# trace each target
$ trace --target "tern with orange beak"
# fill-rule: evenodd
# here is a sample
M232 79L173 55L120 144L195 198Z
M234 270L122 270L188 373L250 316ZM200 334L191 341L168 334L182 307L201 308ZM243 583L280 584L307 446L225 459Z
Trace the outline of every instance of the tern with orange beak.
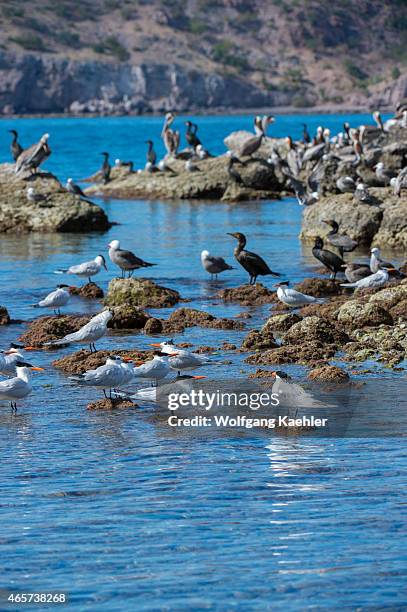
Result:
M17 361L15 365L16 367L16 376L14 377L0 382L0 400L10 400L12 409L15 413L17 410L16 400L24 399L26 397L32 392L32 386L30 382L30 370L35 371L43 371L43 368L34 366L29 363L22 361Z

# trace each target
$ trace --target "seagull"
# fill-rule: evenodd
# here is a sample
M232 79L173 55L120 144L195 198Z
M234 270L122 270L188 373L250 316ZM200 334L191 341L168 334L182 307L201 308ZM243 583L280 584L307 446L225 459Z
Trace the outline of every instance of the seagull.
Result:
M358 183L354 192L354 199L363 204L372 204L375 202L373 197L369 192L367 186L363 183Z
M43 161L44 161L52 154L48 144L49 134L45 133L41 138L39 142L34 144L22 151L18 157L15 166L15 173L17 174L24 170L36 171Z
M58 340L55 340L45 343L45 346L60 346L78 343L82 343L89 344L91 353L97 351L94 343L105 335L107 331L107 324L113 318L113 313L109 310L105 310L96 315L86 324L77 331L69 334Z
M23 361L18 361L15 363L16 371L16 376L14 377L0 382L0 400L10 400L12 409L15 413L17 410L16 400L25 398L31 393L32 389L30 382L30 370L37 371L43 371L43 368L37 367Z
M71 274L86 278L91 282L91 277L99 273L102 268L103 267L107 272L107 268L104 256L103 255L99 255L95 257L95 259L90 261L84 262L80 264L71 266L67 269L61 269L54 272L57 274Z
M66 190L71 193L75 195L77 195L81 197L86 197L84 193L80 187L76 184L74 183L72 178L68 178L67 181L66 186Z
M398 271L392 263L382 260L380 256L380 250L377 246L371 249L370 268L370 272L375 273L384 268L389 272L391 276L400 278L404 278L404 274Z
M345 176L343 177L339 177L336 182L336 188L343 193L354 193L354 192L356 188L356 184L353 178L349 176Z
M54 313L60 315L60 308L68 303L70 299L70 293L64 289L68 287L68 285L61 284L58 285L56 290L50 293L43 299L33 306L37 308L50 308L54 310Z
M120 249L120 243L118 240L114 240L109 243L109 256L112 262L120 268L122 278L126 277L124 272L128 271L128 278L132 276L134 270L141 268L150 267L157 264L146 262L139 258L130 251Z
M341 266L344 271L345 276L348 282L351 283L355 282L370 275L371 271L369 265L365 264L351 263L345 263Z
M277 284L277 296L280 301L286 305L290 307L295 308L303 306L309 304L319 304L324 303L324 299L317 298L309 295L304 294L288 287L290 281L285 281Z
M355 282L351 283L347 283L341 284L341 286L351 288L379 288L383 286L387 282L389 278L389 273L387 269L380 269L375 273L370 275Z
M234 269L233 267L226 263L222 257L211 256L208 250L203 250L201 253L201 262L203 267L207 272L211 274L211 281L214 275L216 279L218 274L224 271Z
M120 356L107 357L105 364L95 369L89 370L82 374L69 377L69 379L82 384L102 389L105 397L107 397L106 390L109 390L111 396L112 389L120 388L126 381L126 371L122 368L123 360Z
M380 182L384 183L385 186L390 184L390 180L395 177L397 173L391 170L387 169L385 169L384 164L383 162L376 163L375 170L376 177Z
M28 187L26 192L27 200L30 202L39 202L46 201L48 197L44 195L36 192L34 188L35 187Z

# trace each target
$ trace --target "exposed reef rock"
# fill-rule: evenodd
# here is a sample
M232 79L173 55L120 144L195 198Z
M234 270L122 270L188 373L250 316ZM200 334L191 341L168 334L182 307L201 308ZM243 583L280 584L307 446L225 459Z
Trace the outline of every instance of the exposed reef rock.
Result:
M272 316L267 320L262 329L262 333L266 333L270 330L278 332L285 332L297 322L301 321L302 317L295 313L290 313L286 314L277 314Z
M71 295L77 295L84 298L89 299L103 299L104 295L103 289L93 282L89 282L84 285L80 287L72 286L68 289Z
M184 307L174 311L167 320L163 322L164 331L172 332L183 331L184 328L196 326L215 329L236 330L240 330L244 328L244 323L233 319L222 318L218 318L204 311Z
M104 303L109 306L116 306L127 305L143 307L158 308L170 307L181 300L179 293L175 290L163 287L147 279L134 279L136 278L124 279L116 278L109 283L108 292Z
M243 285L239 287L223 289L218 292L217 295L226 302L238 302L242 305L247 306L256 306L270 303L277 302L277 297L275 292L268 289L258 282L256 285Z
M43 172L34 175L26 180L15 175L13 164L2 164L0 168L0 232L20 234L31 232L76 232L105 231L111 226L104 211L98 206L69 193L65 189L53 175ZM27 191L28 187L34 187L36 195L44 195L44 200L32 202L27 199Z
M115 329L143 329L150 317L139 308L128 304L123 304L123 305L112 308L113 314L113 318L109 321L108 328Z
M276 342L272 332L263 328L261 332L257 330L251 330L244 340L241 347L242 351L261 351L268 350L273 348L277 348L278 344Z
M47 316L36 319L30 323L28 329L20 336L19 340L27 346L40 347L46 342L59 339L70 333L77 331L82 326L88 322L90 318L89 316L79 316L65 315L60 317L56 316Z
M295 345L305 343L319 342L327 345L334 344L338 346L348 341L349 337L342 331L336 327L329 321L316 316L309 316L290 327L283 337L284 344L288 344Z
M134 408L138 406L130 400L124 399L115 399L105 398L100 400L95 401L88 404L87 407L90 410L108 410L119 409Z
M334 356L337 349L336 345L324 345L320 342L311 341L306 344L288 345L284 345L274 349L263 352L258 352L247 357L244 362L253 365L267 365L290 364L296 363L302 365L318 364L323 363Z
M333 382L349 382L349 376L347 372L340 368L336 366L330 365L325 365L312 369L308 374L308 378L311 380L317 380Z
M92 353L84 349L80 350L58 359L54 361L52 365L69 374L81 374L88 370L97 368L105 363L108 357L115 355L125 356L135 360L143 360L151 358L153 354L153 351L140 351L136 349L120 350L110 351L112 350L102 350Z
M350 301L342 305L339 309L337 317L338 322L344 326L348 330L357 329L363 327L376 327L383 324L388 325L393 325L393 319L389 312L377 303L372 302L366 304L362 304L354 301Z

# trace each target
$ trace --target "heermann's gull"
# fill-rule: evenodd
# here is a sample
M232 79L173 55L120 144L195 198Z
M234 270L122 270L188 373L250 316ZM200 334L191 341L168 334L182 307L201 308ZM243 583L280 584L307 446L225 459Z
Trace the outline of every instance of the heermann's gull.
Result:
M201 253L201 262L203 267L207 272L211 274L211 279L214 275L216 279L218 274L224 271L233 269L233 267L226 263L226 261L221 257L211 256L208 250L203 250Z
M130 278L134 270L141 268L150 267L157 264L145 262L130 251L121 249L119 240L114 240L109 243L109 256L112 262L121 269L122 277L124 277L126 270L129 274L128 277Z
M233 236L238 241L238 245L234 250L234 256L239 263L249 274L249 284L255 284L256 282L257 276L272 275L279 277L280 274L272 271L264 260L258 255L252 252L250 252L244 249L247 241L245 235L239 232L229 233L227 234Z

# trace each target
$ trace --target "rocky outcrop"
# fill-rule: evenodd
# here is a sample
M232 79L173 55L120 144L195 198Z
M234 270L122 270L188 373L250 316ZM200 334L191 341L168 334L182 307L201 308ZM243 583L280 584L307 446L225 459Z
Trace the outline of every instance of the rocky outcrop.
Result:
M218 318L207 312L184 307L174 311L167 320L163 322L164 331L168 333L181 332L188 327L197 326L205 328L235 330L240 330L244 328L244 322L223 318Z
M363 327L376 327L383 324L388 325L393 325L393 319L389 312L377 303L372 303L362 304L355 301L349 301L342 305L339 309L337 317L338 322L344 326L347 330L356 329Z
M175 290L160 286L148 279L123 279L117 278L112 280L109 284L107 295L105 299L105 304L109 306L119 306L126 305L140 307L160 308L169 307L175 305L180 299L179 293Z
M28 329L20 336L19 340L27 346L40 347L46 342L59 339L70 333L77 331L82 326L88 322L90 318L89 316L77 316L67 315L62 317L54 316L47 316L36 319L30 323Z
M103 289L93 282L89 282L84 285L80 287L70 286L68 290L71 295L76 295L88 299L103 299L104 295Z
M341 368L331 365L325 365L312 369L308 374L308 378L311 380L316 380L332 382L349 382L349 377L348 373Z
M104 231L111 226L104 211L98 206L69 193L65 189L53 175L43 172L36 174L26 180L15 175L13 164L2 164L0 168L0 232L18 234L32 232L77 232ZM40 201L32 202L27 199L27 191L28 187L33 187L36 194L44 196Z
M251 330L244 340L241 347L242 351L262 351L267 350L279 347L270 329L264 329L260 331L256 330Z
M237 302L244 306L259 305L272 303L277 301L276 293L271 291L258 282L256 285L245 285L238 287L220 290L216 295L226 302Z
M135 349L110 351L106 350L100 350L91 354L88 350L82 349L54 361L52 365L68 374L81 374L88 370L97 368L105 363L107 358L114 355L118 355L127 357L135 361L142 360L146 360L152 357L153 351L139 351Z
M87 405L87 409L92 410L107 410L120 409L133 408L138 406L136 404L130 400L126 399L115 399L106 398L92 402Z

